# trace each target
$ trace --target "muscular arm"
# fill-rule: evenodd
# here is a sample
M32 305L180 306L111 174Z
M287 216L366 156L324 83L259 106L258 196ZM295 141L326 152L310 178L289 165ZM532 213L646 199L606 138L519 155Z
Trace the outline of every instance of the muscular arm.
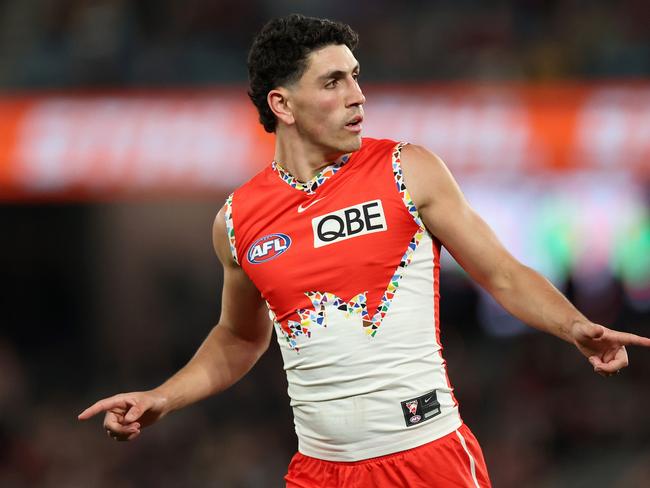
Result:
M167 381L153 390L120 394L98 401L78 416L83 421L105 410L104 427L109 435L118 440L130 440L140 435L140 429L158 420L171 411L181 408L224 390L233 384L249 371L268 347L272 332L265 305L257 289L244 272L234 261L231 254L222 210L217 216L213 228L213 240L215 251L224 268L224 280L222 296L222 308L219 323L213 328L190 361Z
M488 225L468 204L448 169L438 157L421 147L409 145L402 149L402 168L406 185L427 229L436 236L471 277L484 288L509 312L530 326L555 335L575 345L590 361L598 373L611 373L627 365L627 356L623 346L628 344L650 346L649 339L611 330L591 322L586 318L547 280L537 272L519 262L504 248Z
M168 409L172 411L222 391L236 382L249 371L269 346L272 330L265 305L258 291L239 265L234 262L230 251L223 214L222 210L216 217L213 229L213 242L215 250L224 268L224 280L222 296L222 308L219 322L211 331L188 364L156 390L168 399Z

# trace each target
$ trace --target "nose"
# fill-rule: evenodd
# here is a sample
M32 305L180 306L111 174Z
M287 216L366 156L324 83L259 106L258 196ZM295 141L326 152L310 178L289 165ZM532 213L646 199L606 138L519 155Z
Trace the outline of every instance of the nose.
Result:
M365 103L366 99L356 79L352 78L350 85L350 91L348 99L348 103L347 106L360 106Z

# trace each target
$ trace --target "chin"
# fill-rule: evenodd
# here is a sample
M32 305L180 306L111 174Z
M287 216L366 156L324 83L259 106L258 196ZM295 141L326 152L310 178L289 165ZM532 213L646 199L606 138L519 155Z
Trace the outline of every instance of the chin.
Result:
M362 144L362 137L359 133L349 140L344 143L345 147L343 150L344 153L347 153L356 151L360 149Z
M360 149L362 144L362 139L361 135L355 135L351 137L349 136L344 139L337 141L333 144L327 144L328 149L327 154L328 159L335 159L342 155L354 152Z

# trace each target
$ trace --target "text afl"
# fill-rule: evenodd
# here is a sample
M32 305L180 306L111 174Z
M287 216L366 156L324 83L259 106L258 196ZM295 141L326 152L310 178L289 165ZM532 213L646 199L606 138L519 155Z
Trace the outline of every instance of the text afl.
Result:
M291 239L288 235L281 233L274 233L262 237L253 243L248 250L247 257L248 261L252 264L258 264L269 261L276 258L288 250L291 244Z

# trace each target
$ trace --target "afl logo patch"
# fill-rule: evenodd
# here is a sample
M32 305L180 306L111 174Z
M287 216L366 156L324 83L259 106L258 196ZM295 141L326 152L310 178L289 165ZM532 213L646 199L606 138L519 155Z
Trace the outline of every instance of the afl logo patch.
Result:
M288 250L291 244L291 239L288 235L280 233L275 233L264 236L253 243L248 250L247 257L248 261L252 264L258 264L266 262L276 258Z

